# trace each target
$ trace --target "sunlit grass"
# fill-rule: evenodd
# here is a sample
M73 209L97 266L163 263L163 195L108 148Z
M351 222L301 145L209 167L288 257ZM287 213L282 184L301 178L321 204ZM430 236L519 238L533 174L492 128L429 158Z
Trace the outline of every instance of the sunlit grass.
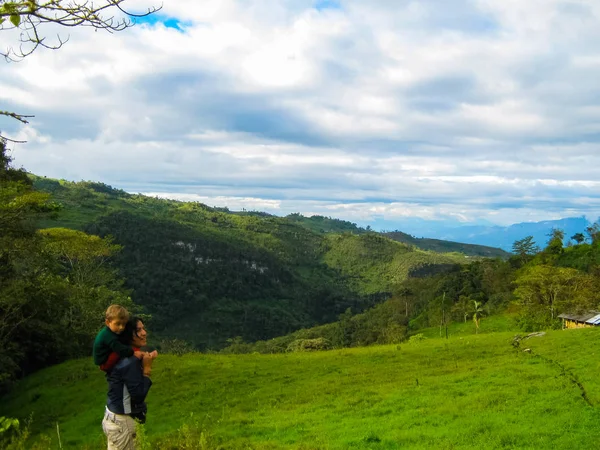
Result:
M514 316L504 314L500 314L482 318L480 324L479 334L485 334L501 332L514 331L515 334L519 332ZM476 327L473 320L469 319L461 322L452 322L448 324L448 334L449 338L456 337L467 337L476 334ZM445 327L430 327L432 328L420 329L413 333L419 333L428 338L445 338L446 332Z
M417 449L588 448L600 438L598 406L600 402L599 362L596 354L600 343L600 330L554 331L523 341L517 350L511 344L514 332L460 336L451 335L449 339L427 339L419 343L351 349L316 353L298 353L274 355L189 355L181 357L162 355L156 362L152 389L148 399L149 413L145 434L152 448L295 449L372 449L412 448ZM47 369L24 380L13 393L2 401L0 415L26 417L33 411L32 432L52 435L58 421L65 448L102 448L101 420L105 386L102 374L86 359ZM581 386L585 389L589 404L582 395Z

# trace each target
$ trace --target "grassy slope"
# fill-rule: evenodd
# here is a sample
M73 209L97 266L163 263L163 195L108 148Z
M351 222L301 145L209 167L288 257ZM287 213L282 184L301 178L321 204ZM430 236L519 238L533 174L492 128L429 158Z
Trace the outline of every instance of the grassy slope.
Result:
M481 245L461 243L457 242L426 238L416 238L406 233L398 231L391 232L381 232L380 234L390 239L416 247L422 250L443 253L448 253L457 252L468 256L481 257L497 257L505 259L509 257L510 253L499 248ZM353 234L363 234L368 232L366 229L359 227L355 224L347 221L316 215L310 217L306 217L296 213L286 216L287 219L295 222L317 233L340 233L349 232Z
M514 332L472 335L458 326L449 339L427 339L419 343L342 350L309 354L257 355L191 355L180 357L161 355L155 366L154 385L148 400L150 412L146 432L154 448L202 448L244 449L313 448L343 449L352 448L386 449L402 447L420 449L515 448L548 449L587 448L599 439L600 383L596 353L600 347L600 329L556 331L523 342L521 348L531 348L532 352L515 351L510 343ZM52 432L59 422L65 448L103 448L99 423L102 412L104 384L103 377L88 360L78 360L50 368L25 379L10 396L0 401L0 415L25 417L33 411L33 432ZM591 405L585 402L575 377L584 388Z
M342 275L348 278L357 291L366 294L371 294L383 291L382 287L389 292L394 286L407 278L411 272L425 266L446 265L450 266L466 262L463 254L443 254L416 249L404 244L388 239L376 234L358 235L346 234L342 235L326 235L327 250L323 259L326 264L341 271Z

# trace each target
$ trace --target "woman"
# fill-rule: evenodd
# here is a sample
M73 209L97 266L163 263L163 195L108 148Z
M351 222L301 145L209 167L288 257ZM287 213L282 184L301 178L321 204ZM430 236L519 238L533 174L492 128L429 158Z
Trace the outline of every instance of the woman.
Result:
M157 355L157 351L150 353L144 352L141 360L134 356L121 359L106 376L108 383L108 394L105 415L102 423L104 432L108 441L108 450L135 450L136 420L144 424L147 409L145 399L152 384L150 377L153 360ZM124 331L120 336L121 341L133 347L134 351L138 351L146 345L147 334L142 319L133 316L127 323Z

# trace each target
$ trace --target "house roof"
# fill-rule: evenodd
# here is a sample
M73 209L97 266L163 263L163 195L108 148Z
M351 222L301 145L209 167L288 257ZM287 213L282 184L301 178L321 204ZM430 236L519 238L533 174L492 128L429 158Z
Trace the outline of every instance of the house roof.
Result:
M588 312L577 314L571 314L565 313L566 314L561 314L557 317L564 319L587 323L589 324L596 325L600 324L600 312L596 311L588 311Z

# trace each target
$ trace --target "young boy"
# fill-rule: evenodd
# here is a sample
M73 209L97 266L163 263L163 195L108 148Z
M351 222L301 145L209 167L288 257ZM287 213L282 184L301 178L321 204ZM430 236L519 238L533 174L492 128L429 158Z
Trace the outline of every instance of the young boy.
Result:
M105 320L106 325L96 336L93 347L93 353L94 363L99 366L102 371L109 372L120 358L128 357L134 355L138 358L142 358L143 353L138 351L134 352L131 346L123 344L119 341L118 335L122 333L129 318L129 312L123 307L119 305L110 305L106 311Z

